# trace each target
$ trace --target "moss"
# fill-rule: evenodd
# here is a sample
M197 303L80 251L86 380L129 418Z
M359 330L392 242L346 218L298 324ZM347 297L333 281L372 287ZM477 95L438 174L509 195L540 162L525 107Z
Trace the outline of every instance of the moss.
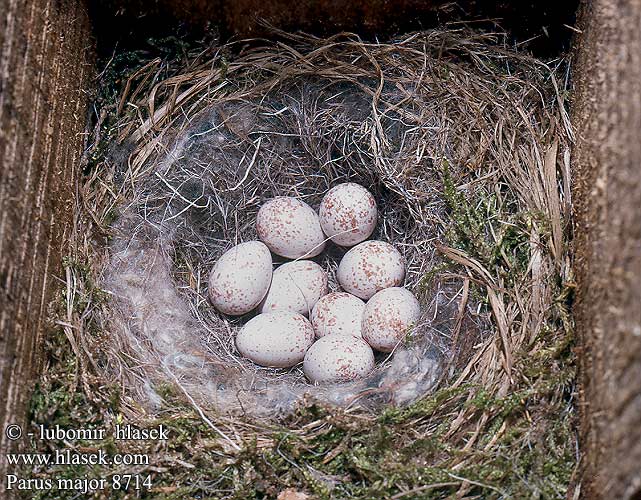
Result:
M417 291L419 295L427 291L434 280L452 267L451 263L445 262L435 266L422 276L420 281L417 286Z
M537 442L528 449L519 448L531 429L524 412L529 404L550 390L546 383L502 398L493 398L483 391L477 391L469 402L460 404L495 415L482 444L486 444L505 423L510 423L495 445L499 451L485 456L481 446L464 451L449 443L438 433L426 433L422 424L437 407L472 390L469 386L454 389L442 389L430 397L405 409L388 409L374 422L361 428L341 429L330 425L312 438L302 439L283 427L271 434L274 444L266 449L259 449L255 441L246 443L241 454L222 460L202 444L218 437L188 408L173 408L182 416L156 420L170 427L171 439L161 453L148 449L155 461L163 461L165 453L177 456L197 469L171 465L172 473L154 476L154 491L176 488L173 492L154 494L153 498L189 498L181 495L215 495L213 491L235 492L232 498L273 498L272 493L289 486L303 486L319 498L384 498L400 492L399 485L415 486L423 484L452 482L452 476L464 477L509 493L514 499L529 496L532 485L539 489L543 498L559 496L554 492L568 484L573 468L572 451L568 445L571 441L571 418L565 413L556 413L559 408L551 408L543 433L537 433ZM48 426L55 422L68 427L91 422L95 425L105 424L96 416L115 409L95 408L80 395L58 386L57 390L36 391L32 406L34 420L45 411L57 406L58 412L47 418ZM434 489L415 498L445 498L454 490L450 486ZM303 409L297 417L311 423L310 417L330 417L322 409ZM86 474L107 475L114 471L82 469L65 471L70 478ZM461 470L447 465L459 460L469 460L477 465ZM110 453L123 444L110 441L101 445ZM496 491L476 485L477 492L491 498ZM198 484L218 480L216 491ZM342 450L328 461L324 458L338 447ZM409 429L423 437L405 438ZM438 467L427 463L442 463Z
M443 402L448 401L456 397L467 393L472 387L468 384L464 384L458 387L445 387L415 403L406 408L389 408L384 411L379 419L382 424L393 423L402 423L414 418L421 417L423 418L428 417L436 411L440 407Z
M519 207L511 207L499 206L496 195L481 186L472 191L461 190L453 177L449 164L443 161L440 169L443 185L441 193L450 211L451 223L447 237L449 244L482 263L486 269L497 272L499 277L503 279L505 287L512 287L527 274L531 255L530 234L535 223L541 237L547 236L542 230L551 226L542 214L523 210ZM483 297L476 296L476 298L483 302Z
M63 260L63 266L65 270L70 270L75 278L82 286L76 287L73 291L73 310L80 312L85 311L89 305L96 306L105 303L109 297L108 293L96 284L91 268L91 264L87 261L83 262L77 259L70 257L65 257ZM66 287L61 290L62 304L66 307L69 298L66 294L70 293Z
M444 160L440 169L443 184L442 195L450 211L451 225L449 231L448 240L458 248L462 248L470 255L478 256L485 261L491 262L496 251L487 243L486 226L487 221L490 217L485 217L485 211L493 205L493 194L486 197L477 196L474 204L466 198L465 192L460 190L453 177L449 163Z

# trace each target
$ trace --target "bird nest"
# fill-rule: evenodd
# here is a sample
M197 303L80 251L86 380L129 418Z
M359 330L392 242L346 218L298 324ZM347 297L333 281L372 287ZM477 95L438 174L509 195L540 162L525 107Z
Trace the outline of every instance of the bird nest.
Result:
M216 415L281 416L309 404L326 404L369 412L409 405L439 390L439 409L431 410L431 422L450 421L448 436L455 436L476 421L476 437L492 419L470 403L480 398L508 398L539 380L526 367L554 349L566 349L571 327L565 307L569 277L566 230L570 215L568 151L572 136L564 105L565 61L547 64L507 46L502 36L456 28L415 33L389 43L367 43L348 33L325 39L275 32L274 41L255 40L214 46L170 62L154 59L128 77L118 104L101 118L113 117L109 144L83 189L84 205L96 225L107 237L91 266L106 297L91 313L103 335L79 340L98 376L118 381L123 389L123 403L132 413L163 408L165 387L172 386L235 448L235 440L215 426ZM380 216L373 238L388 241L401 251L407 262L406 286L420 299L423 315L404 343L390 355L380 355L375 371L365 379L342 384L315 386L307 382L299 366L289 370L261 368L238 356L234 346L234 334L249 319L220 316L207 301L207 274L222 252L241 242L257 239L254 219L261 204L274 196L294 196L317 208L323 195L335 184L350 181L366 186L376 198ZM331 245L317 260L329 273L330 290L338 289L334 271L345 250Z

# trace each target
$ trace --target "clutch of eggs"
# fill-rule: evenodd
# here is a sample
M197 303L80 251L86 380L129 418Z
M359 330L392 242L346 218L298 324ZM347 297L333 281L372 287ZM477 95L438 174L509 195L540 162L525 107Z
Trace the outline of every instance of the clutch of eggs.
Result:
M307 203L292 197L277 197L266 202L258 211L256 228L260 240L242 243L225 252L216 263L209 276L209 298L214 307L224 314L242 315L256 309L258 314L247 322L237 334L235 341L238 352L258 365L279 368L287 368L303 362L303 369L309 381L317 383L335 383L346 382L367 375L374 367L374 349L390 353L420 316L420 305L412 293L402 287L406 272L404 259L395 247L383 241L365 241L374 231L377 218L376 202L368 190L356 183L343 183L331 188L322 199L318 215ZM328 293L328 274L316 262L298 259L316 257L325 249L327 239L342 247L354 246L343 257L338 267L337 279L344 292ZM282 264L272 272L272 253L295 261Z

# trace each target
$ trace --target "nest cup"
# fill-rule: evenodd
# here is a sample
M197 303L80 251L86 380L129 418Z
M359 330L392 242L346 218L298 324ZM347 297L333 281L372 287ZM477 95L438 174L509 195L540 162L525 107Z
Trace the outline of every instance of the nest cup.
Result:
M117 375L136 400L151 405L163 404L156 386L170 380L198 407L257 415L280 415L309 400L371 409L411 403L462 370L468 378L482 372L486 384L504 392L513 353L531 335L518 329L510 312L518 297L526 305L528 322L541 329L552 292L543 284L562 266L558 228L565 209L556 178L556 166L546 173L546 150L554 145L554 158L569 138L552 68L508 50L495 35L479 35L466 30L442 30L415 34L388 44L368 44L347 33L328 39L280 34L282 42L216 47L183 63L177 71L150 88L148 82L158 80L158 67L151 65L132 77L129 97L148 94L149 116L141 122L124 120L116 151L126 151L126 161L115 162L114 176L120 214L111 227L112 238L101 284L113 297L100 316L114 350L104 370ZM298 366L290 370L263 369L238 356L234 346L235 333L253 314L234 319L217 313L207 299L207 275L219 256L233 245L256 239L255 218L262 203L275 196L295 196L317 209L323 194L340 182L357 182L373 192L380 213L373 237L391 243L404 255L407 265L406 287L420 299L423 316L393 355L379 355L375 371L364 380L328 386L310 386ZM511 225L520 227L517 214L529 214L532 229L540 212L551 225L551 240L534 230L518 243L527 247L528 260L519 279L512 281L486 264L497 259L486 241L495 237L484 218L504 215ZM334 273L345 250L332 244L315 260L329 271L330 291L339 290ZM542 244L559 245L558 255L540 250ZM488 292L489 300L469 292L472 286ZM485 205L467 206L467 199L487 200ZM531 302L533 283L538 283L537 303Z

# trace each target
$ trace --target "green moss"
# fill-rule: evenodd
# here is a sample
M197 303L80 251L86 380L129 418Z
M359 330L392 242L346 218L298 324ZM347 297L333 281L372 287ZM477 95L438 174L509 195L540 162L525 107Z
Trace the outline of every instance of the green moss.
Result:
M533 224L537 224L537 231L545 237L542 229L550 226L541 213L534 213L522 210L518 207L499 206L495 193L487 191L483 186L476 187L474 191L460 190L451 173L449 163L443 162L440 169L443 186L441 193L449 210L452 223L448 231L447 238L450 245L465 252L469 256L477 260L487 269L497 273L504 281L504 286L512 287L526 276L531 255L530 234ZM483 297L476 297L483 302Z
M463 248L469 255L478 256L488 262L493 260L494 249L486 242L486 222L490 218L485 216L485 212L493 206L494 196L477 197L476 204L467 199L464 192L459 190L457 184L453 178L448 162L444 161L441 166L441 172L443 184L442 196L449 209L452 223L448 240L458 248Z
M468 383L455 388L451 387L445 387L413 404L406 408L397 408L391 407L384 410L379 420L382 424L393 423L402 423L418 417L423 418L428 417L438 410L443 403L451 400L470 391L471 387Z

